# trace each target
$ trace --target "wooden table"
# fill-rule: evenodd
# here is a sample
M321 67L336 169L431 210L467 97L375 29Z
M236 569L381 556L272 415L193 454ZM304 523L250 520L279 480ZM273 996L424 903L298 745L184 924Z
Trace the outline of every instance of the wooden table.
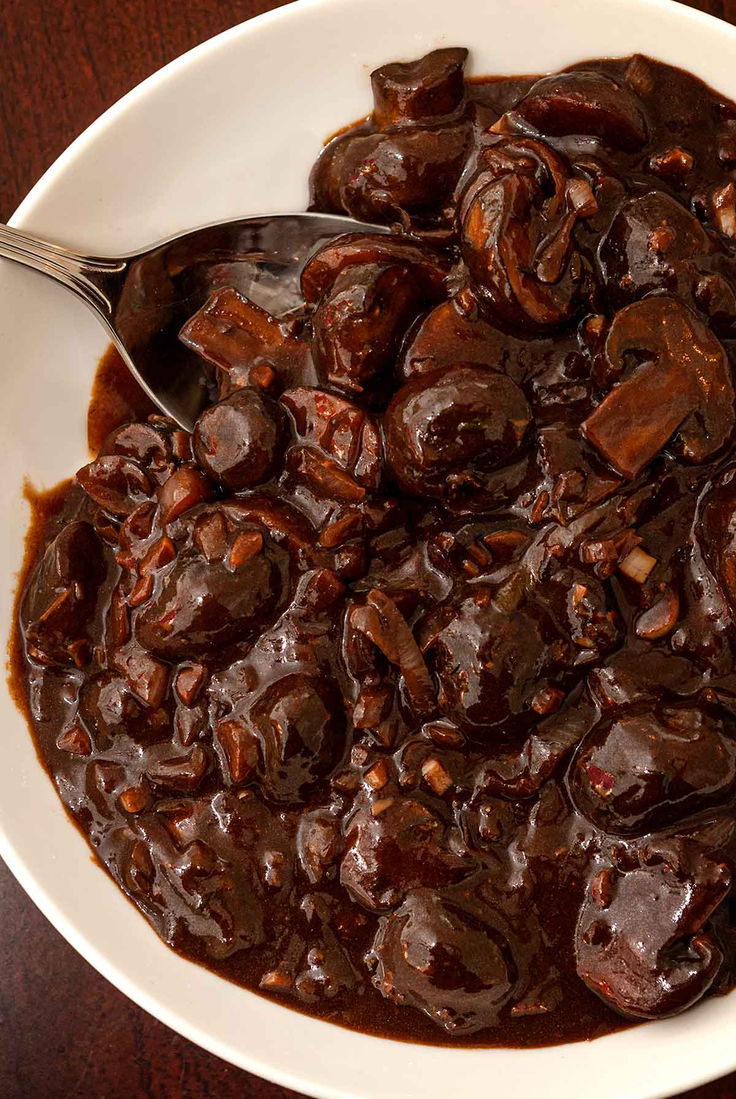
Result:
M287 1099L294 1094L227 1065L179 1037L124 998L69 947L24 894L5 867L0 862L0 1099L207 1099ZM0 218L6 219L38 177L80 131L131 87L186 49L232 25L279 4L263 0L0 0ZM736 1074L688 1095L690 1099L735 1099ZM701 0L692 4L736 23L736 0Z

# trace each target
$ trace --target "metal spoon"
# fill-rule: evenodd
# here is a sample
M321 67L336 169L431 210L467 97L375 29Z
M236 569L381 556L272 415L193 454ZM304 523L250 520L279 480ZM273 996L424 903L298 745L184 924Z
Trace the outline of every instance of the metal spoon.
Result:
M223 285L234 286L257 304L278 315L300 304L299 277L306 256L319 244L344 232L387 232L383 228L328 214L303 213L261 216L213 224L167 239L143 251L117 258L88 257L0 224L0 255L37 270L67 287L93 309L141 387L163 411L189 432L211 397L202 360L176 340L181 326L203 303L212 290Z

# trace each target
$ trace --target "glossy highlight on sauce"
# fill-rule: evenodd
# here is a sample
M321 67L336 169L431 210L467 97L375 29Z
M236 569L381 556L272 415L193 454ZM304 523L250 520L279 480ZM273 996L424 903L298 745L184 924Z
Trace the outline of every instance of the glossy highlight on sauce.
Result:
M69 812L115 880L173 949L248 987L341 1025L420 1042L530 1046L594 1037L635 1021L669 1016L736 983L736 907L731 886L736 846L736 586L733 350L736 346L736 107L686 73L642 57L585 63L553 76L464 80L465 49L447 49L373 73L374 113L327 144L312 173L312 207L394 227L390 237L356 233L329 243L308 259L302 275L303 309L277 319L230 287L217 287L180 334L213 368L218 397L190 435L147 408L109 357L99 372L89 423L93 461L35 506L14 649L14 674L41 756Z

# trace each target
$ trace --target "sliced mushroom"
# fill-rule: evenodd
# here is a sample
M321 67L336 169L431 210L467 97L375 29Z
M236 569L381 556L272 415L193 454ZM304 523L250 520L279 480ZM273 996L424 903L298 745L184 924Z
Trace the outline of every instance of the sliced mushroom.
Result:
M355 404L333 393L317 388L299 387L282 393L281 401L292 414L295 432L304 448L316 453L320 451L343 473L349 476L354 485L366 490L376 489L380 480L383 461L381 436L374 419ZM355 493L361 498L366 493Z
M635 150L643 145L647 136L647 130L640 104L636 96L625 86L598 72L580 70L543 77L537 82L514 109L514 113L533 125L540 133L555 136L574 134L590 134L598 137L609 146L626 150Z
M683 458L692 462L703 462L720 451L728 441L734 428L734 389L730 364L725 350L714 335L685 304L668 295L645 298L623 309L615 317L606 341L605 355L609 378L624 376L627 355L647 356L622 383L616 384L582 425L587 438L619 473L633 480L678 431Z
M231 287L225 287L213 293L204 306L188 320L178 335L182 342L217 368L219 372L220 396L224 397L251 380L251 372L268 364L286 385L306 379L310 357L307 344L289 334L277 319L244 297Z
M32 582L27 586L22 608L22 618L27 623L26 635L30 656L45 663L82 666L90 656L90 632L98 591L105 574L105 562L102 544L93 528L86 522L74 521L67 524L47 547L41 561L32 574Z
M649 292L657 290L675 290L689 301L701 276L700 268L707 269L704 259L718 250L718 245L701 224L685 207L664 191L653 190L627 198L616 214L598 248L598 260L603 283L609 298L615 306L624 305Z
M463 49L442 49L412 63L395 63L383 66L372 74L375 109L372 117L329 142L315 165L310 179L311 209L348 213L366 221L408 223L416 213L420 222L446 223L450 218L444 208L451 196L472 149L474 133L470 118L464 110L465 92L462 67L468 52Z
M111 515L119 519L129 515L152 493L152 483L138 462L118 454L101 455L93 462L79 470L76 476L77 481L91 499Z
M332 288L338 277L349 267L371 264L386 264L409 268L412 280L419 283L425 297L438 298L443 297L445 280L449 271L447 259L438 251L409 238L394 234L348 234L331 240L308 258L301 275L301 290L307 305L316 305Z
M140 422L133 422L115 429L105 438L99 452L99 456L117 454L139 461L145 468L164 469L172 458L172 446L169 432L162 425Z
M397 365L402 376L407 379L430 373L441 368L448 369L460 362L499 371L504 360L506 347L513 338L493 327L479 312L474 301L469 312L457 296L436 307L411 330ZM515 344L514 351L522 352Z
M585 205L568 185L569 169L560 156L542 142L527 138L504 138L483 152L483 167L469 184L461 198L460 213L462 254L478 298L491 318L513 328L556 325L568 319L580 303L585 291L584 265L572 235L577 218L587 216Z

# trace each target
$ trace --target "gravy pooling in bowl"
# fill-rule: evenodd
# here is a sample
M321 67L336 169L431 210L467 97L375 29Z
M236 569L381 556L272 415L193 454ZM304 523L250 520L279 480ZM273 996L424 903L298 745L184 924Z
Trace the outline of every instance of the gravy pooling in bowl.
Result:
M64 802L104 865L170 946L246 986L341 1024L414 1040L490 1045L542 1044L595 1036L637 1019L673 1015L736 980L736 943L731 876L736 847L736 592L733 338L736 334L736 109L690 75L644 58L589 62L552 77L464 81L465 50L453 49L375 71L373 116L329 142L312 171L312 207L396 226L393 235L339 237L310 258L303 273L304 310L275 319L229 287L218 287L181 334L214 367L218 398L190 436L160 416L119 417L91 463L36 516L35 542L20 603L16 669L39 750Z

